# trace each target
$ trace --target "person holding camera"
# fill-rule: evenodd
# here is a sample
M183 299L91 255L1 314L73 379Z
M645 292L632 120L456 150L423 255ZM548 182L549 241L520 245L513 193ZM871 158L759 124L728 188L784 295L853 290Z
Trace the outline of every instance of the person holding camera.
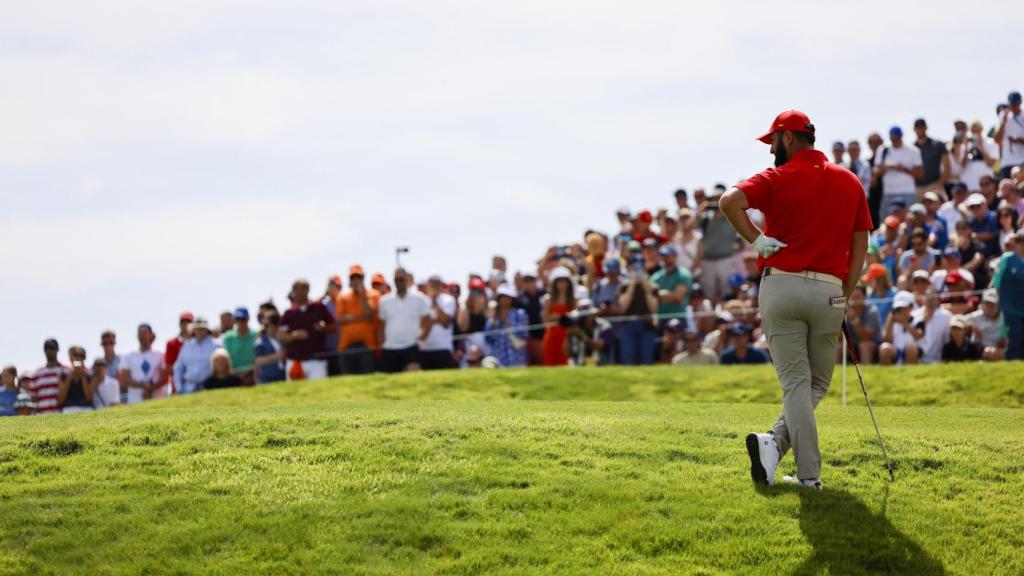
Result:
M657 333L652 316L658 305L658 287L651 282L644 268L642 259L637 259L631 265L632 273L620 296L620 305L630 319L623 322L618 333L620 345L619 355L620 363L626 365L649 365L654 363L655 355L655 340Z
M565 344L565 352L569 359L569 364L573 366L591 366L606 365L609 361L608 353L611 324L605 319L598 317L598 311L590 299L581 299L578 304L577 309L562 318L562 324L566 327L567 333Z
M914 323L911 316L914 303L914 296L905 290L897 293L893 299L891 311L885 322L884 333L884 341L879 348L879 363L883 365L901 364L915 364L919 363L920 351L917 341L924 336L924 323Z
M739 270L734 256L736 252L736 233L719 208L719 199L725 192L725 185L716 185L701 214L700 227L703 240L702 267L701 282L709 299L716 304L730 291L729 278Z
M528 333L526 329L529 323L527 314L523 309L516 307L517 294L514 288L506 283L496 288L496 299L493 314L488 317L484 328L486 344L492 355L497 360L501 367L522 367L527 365L528 357L527 349Z
M970 126L970 135L965 131L957 130L950 145L950 154L953 162L959 164L959 180L966 185L968 192L977 192L981 190L981 178L985 176L993 176L993 169L998 159L998 146L993 140L984 136L982 123L978 120L974 120Z
M93 397L95 390L95 383L85 366L86 356L85 350L79 346L72 346L69 350L69 357L71 361L71 370L60 381L59 386L58 401L62 408L61 412L66 414L81 412L93 411Z
M1013 167L1024 165L1024 116L1021 109L1022 97L1019 91L1012 91L1008 97L1008 105L1001 113L998 127L993 138L1001 144L1001 178L1010 178Z

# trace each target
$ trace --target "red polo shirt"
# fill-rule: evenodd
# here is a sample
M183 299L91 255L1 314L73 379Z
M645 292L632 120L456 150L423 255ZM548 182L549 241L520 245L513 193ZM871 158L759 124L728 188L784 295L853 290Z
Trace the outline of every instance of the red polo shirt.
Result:
M750 207L760 210L765 216L764 234L789 245L766 259L758 258L759 269L768 266L789 272L812 271L833 275L844 281L849 269L851 236L856 231L870 231L872 226L866 197L859 179L849 169L830 163L822 152L810 148L796 153L781 167L767 169L736 186L746 195Z

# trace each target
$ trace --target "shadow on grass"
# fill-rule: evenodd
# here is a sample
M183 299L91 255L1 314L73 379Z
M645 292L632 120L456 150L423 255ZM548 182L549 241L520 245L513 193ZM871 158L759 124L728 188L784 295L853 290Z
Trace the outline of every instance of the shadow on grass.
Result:
M945 575L943 564L929 556L918 544L895 528L885 516L885 501L880 514L873 513L864 503L848 492L828 488L819 492L793 486L757 486L757 492L766 497L774 497L784 494L798 494L801 500L800 519L801 530L813 550L812 556L794 570L793 575L834 574L912 574L918 576Z

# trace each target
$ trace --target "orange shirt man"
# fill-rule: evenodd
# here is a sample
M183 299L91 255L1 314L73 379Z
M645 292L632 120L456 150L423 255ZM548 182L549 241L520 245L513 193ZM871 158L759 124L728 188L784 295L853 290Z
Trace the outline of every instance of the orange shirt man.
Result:
M379 347L378 336L378 313L381 294L373 288L364 285L365 272L360 265L353 265L349 271L349 288L340 294L336 301L336 319L339 329L339 340L338 349L342 354L342 374L366 374L374 371L375 353Z

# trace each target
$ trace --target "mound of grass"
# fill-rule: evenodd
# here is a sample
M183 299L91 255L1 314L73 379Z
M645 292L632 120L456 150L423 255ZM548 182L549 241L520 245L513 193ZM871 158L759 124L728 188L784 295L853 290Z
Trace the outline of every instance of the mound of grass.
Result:
M646 397L639 378L623 384L597 370L421 374L392 378L351 379L209 393L85 415L0 419L0 574L335 574L804 574L1019 574L1024 572L1024 517L1020 513L1020 495L1024 490L1024 411L1008 408L951 406L883 407L877 410L897 468L897 482L888 482L866 409L828 404L819 409L826 492L818 494L782 487L757 490L749 481L743 434L770 425L779 407L755 402L699 402L695 389L711 390L728 381L725 370L713 385L671 380L671 370L621 370L622 376L646 373L652 387L669 380L669 395L689 402L635 402L628 395ZM352 395L369 394L390 380L405 400L352 400ZM527 397L612 397L621 401L555 400L514 401L490 390ZM906 378L926 398L929 378ZM872 391L898 386L873 375ZM789 456L779 474L793 471Z
M484 371L479 370L443 371L339 378L307 383L300 387L263 386L243 396L195 396L181 399L188 405L207 406L236 404L240 400L252 405L272 405L284 402L308 402L379 399L386 400L429 399L446 400L560 400L730 402L780 403L781 392L773 366L658 367L605 367L594 369L555 368ZM1024 362L993 364L958 364L903 367L864 366L864 375L873 406L965 406L1024 407ZM850 365L847 377L848 403L863 405L863 398L854 368ZM841 370L837 367L831 390L823 403L835 405L841 404ZM162 403L149 403L145 409L162 410Z

